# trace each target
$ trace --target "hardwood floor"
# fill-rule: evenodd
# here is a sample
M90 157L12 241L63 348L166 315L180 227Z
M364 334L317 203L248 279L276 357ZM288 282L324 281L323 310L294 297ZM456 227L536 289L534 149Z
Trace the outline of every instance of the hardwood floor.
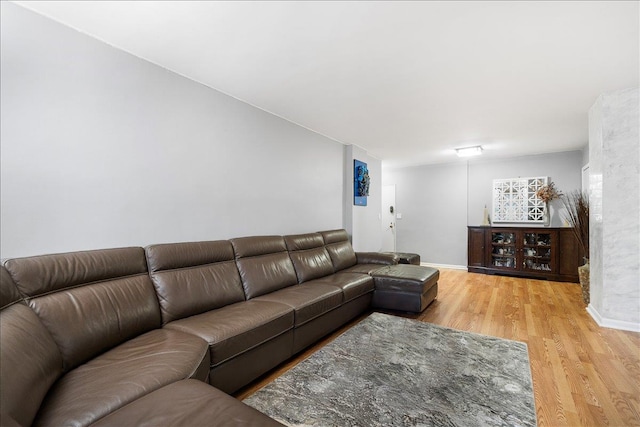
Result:
M600 328L586 312L578 284L484 275L454 270L441 270L438 299L420 315L402 314L403 316L452 328L525 342L529 350L538 422L538 426L640 426L640 333ZM365 314L236 394L240 400L248 396L300 362L366 316Z

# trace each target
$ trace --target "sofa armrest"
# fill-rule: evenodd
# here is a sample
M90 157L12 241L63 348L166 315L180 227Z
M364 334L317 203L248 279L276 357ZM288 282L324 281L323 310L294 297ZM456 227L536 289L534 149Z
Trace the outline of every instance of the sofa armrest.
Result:
M399 256L397 254L393 253L367 252L356 252L357 262L359 264L373 264L390 265L394 265L398 264L399 260Z

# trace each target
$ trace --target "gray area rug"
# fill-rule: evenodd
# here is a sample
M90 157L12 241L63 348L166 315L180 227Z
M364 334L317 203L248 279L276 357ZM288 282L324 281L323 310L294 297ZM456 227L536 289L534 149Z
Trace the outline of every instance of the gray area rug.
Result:
M374 313L243 402L289 426L536 426L536 417L527 347L524 343L469 333L421 322L378 313Z

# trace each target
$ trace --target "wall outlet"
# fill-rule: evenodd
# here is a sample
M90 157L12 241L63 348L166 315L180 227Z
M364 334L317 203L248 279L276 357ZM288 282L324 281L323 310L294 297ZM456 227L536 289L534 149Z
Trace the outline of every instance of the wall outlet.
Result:
M398 219L402 219L402 213L397 213L396 218Z

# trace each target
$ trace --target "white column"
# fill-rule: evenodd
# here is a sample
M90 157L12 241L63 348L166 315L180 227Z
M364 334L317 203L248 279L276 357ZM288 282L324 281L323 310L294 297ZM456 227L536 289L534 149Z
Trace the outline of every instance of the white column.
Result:
M589 112L589 162L590 236L591 302L587 310L601 326L630 330L640 331L640 117L640 90L636 88L622 90L601 95Z

